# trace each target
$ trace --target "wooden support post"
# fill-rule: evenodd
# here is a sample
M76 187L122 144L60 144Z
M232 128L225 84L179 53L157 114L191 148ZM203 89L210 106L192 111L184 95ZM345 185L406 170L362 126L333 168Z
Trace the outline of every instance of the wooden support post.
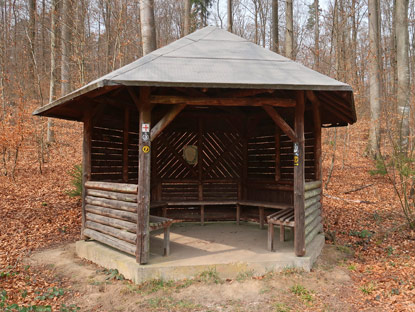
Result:
M185 104L177 104L151 129L151 141L152 141L165 129L186 106Z
M281 224L280 227L280 241L283 242L285 241L285 226Z
M320 181L322 176L322 161L321 132L321 127L320 108L320 104L317 97L314 97L318 100L312 102L313 108L314 133L315 142L314 145L315 175L315 179L316 181Z
M170 252L170 226L164 228L164 256L169 256Z
M264 105L263 108L267 113L273 120L276 125L293 141L297 141L296 134L295 132L290 126L278 113L274 108L270 106Z
M280 134L281 132L279 127L277 125L275 128L275 181L279 181L281 178L281 169L280 144Z
M200 206L200 212L201 224L203 227L204 223L204 219L205 209L204 210L205 206L203 205Z
M264 227L264 207L259 207L259 217L260 229L263 229Z
M136 259L139 264L146 264L149 259L149 222L150 200L151 151L151 143L149 135L149 130L151 122L150 87L141 87L138 106L139 112L139 157L138 180L138 192L137 197L138 207L137 211L138 215L137 226L137 236ZM147 134L142 130L148 124L148 129Z
M295 225L294 244L295 254L298 256L305 256L305 221L304 198L305 176L304 160L305 156L304 137L304 122L305 100L305 95L304 91L297 91L297 103L295 113L295 134L297 138L297 142L294 142L294 154L298 156L298 161L295 161L294 168L294 205Z
M240 206L239 201L242 200L242 185L240 181L239 181L238 185L237 194L238 203L236 205L236 221L237 225L240 225Z
M125 108L124 111L124 119L123 140L123 181L124 183L128 183L128 154L129 134L129 120L130 120L129 116L130 116L129 112L129 108Z
M91 156L92 134L92 116L90 111L88 111L84 114L83 123L84 121L83 138L83 159L82 192L82 215L81 236L81 240L86 238L84 234L86 219L86 212L85 208L86 202L85 203L86 194L86 190L85 183L91 179Z
M203 156L202 152L203 140L203 122L202 118L199 118L198 121L198 165L197 163L198 169L198 198L200 201L203 200ZM204 223L204 218L205 208L203 204L200 208L200 212L201 224L203 227Z
M274 249L273 242L274 244L274 225L272 223L268 223L268 249L269 251L273 251Z

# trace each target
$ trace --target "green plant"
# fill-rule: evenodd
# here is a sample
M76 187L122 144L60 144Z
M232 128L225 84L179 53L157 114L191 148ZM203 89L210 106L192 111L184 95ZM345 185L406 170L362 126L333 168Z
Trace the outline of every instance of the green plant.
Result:
M386 251L389 257L390 256L392 255L394 250L392 246L388 246L386 249Z
M356 269L356 265L353 263L351 263L348 267L349 270L351 271L355 271Z
M41 300L52 299L56 297L64 296L65 290L61 288L52 287L54 288L48 288L48 290L41 295L38 296L34 299L39 300ZM39 294L42 292L38 291L36 292Z
M372 237L374 233L368 230L365 229L360 231L351 230L349 234L351 236L355 236L364 239L368 239Z
M110 269L108 270L104 270L104 273L107 275L106 280L110 280L114 279L117 280L121 280L121 281L125 279L125 277L116 269Z
M33 311L38 312L50 312L52 311L51 306L48 305L44 306L33 305L25 306L19 306L18 304L14 303L11 304L7 303L8 298L7 293L5 290L0 290L0 311L9 312L16 312L14 311L21 312L29 312Z
M245 280L250 279L252 278L254 274L254 270L249 270L247 271L239 272L236 278L237 281L241 282Z
M209 269L200 273L197 277L200 281L207 282L212 282L217 284L222 283L222 281L219 276L216 270L216 268L209 268Z
M363 293L368 295L372 293L375 289L375 285L371 282L370 283L363 285L365 286L360 287L360 289Z
M274 307L274 311L277 312L287 312L291 311L289 307L286 304L282 303L276 303L272 306Z
M60 307L60 312L75 312L80 310L80 307L79 307L74 304L67 305L63 304Z
M306 289L304 286L298 284L293 286L290 289L292 293L302 298L303 300L307 302L311 302L313 301L312 292Z
M68 173L72 178L71 182L72 188L66 192L69 196L74 197L80 197L82 194L82 182L83 172L82 167L80 164L76 165L75 165L73 169L68 172Z

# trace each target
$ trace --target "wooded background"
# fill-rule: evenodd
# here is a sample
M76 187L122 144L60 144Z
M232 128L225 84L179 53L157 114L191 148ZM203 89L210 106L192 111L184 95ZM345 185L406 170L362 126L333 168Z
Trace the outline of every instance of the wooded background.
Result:
M146 37L142 36L141 27L145 25L146 11L140 18L140 2L149 3L155 19L156 46L161 47L195 30L209 24L228 29L236 34L297 61L322 73L347 83L353 87L359 117L367 117L371 120L369 133L367 153L377 157L381 154L382 135L392 139L402 149L410 149L410 125L414 118L415 44L415 0L331 0L323 1L289 0L285 1L269 0L156 0L152 1L100 0L1 0L0 5L1 9L0 32L0 77L1 125L0 138L2 174L12 176L18 162L19 150L24 142L32 142L36 147L39 170L41 171L45 152L54 140L53 122L31 117L30 112L37 106L43 105L85 84L142 56L146 51Z

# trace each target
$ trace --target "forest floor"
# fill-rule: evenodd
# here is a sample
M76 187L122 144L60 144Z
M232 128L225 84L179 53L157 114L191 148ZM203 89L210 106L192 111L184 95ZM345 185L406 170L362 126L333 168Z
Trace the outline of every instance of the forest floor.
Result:
M137 311L275 311L415 311L415 231L408 228L396 195L387 177L372 175L368 172L374 168L373 162L364 155L367 139L367 122L361 121L352 127L338 129L336 144L334 144L334 129L324 130L323 164L325 181L332 159L333 152L336 145L334 168L329 185L325 190L323 213L327 247L311 273L286 270L280 273L271 273L259 278L247 275L235 280L222 280L213 272L207 272L190 280L175 282L154 281L138 286L124 280L114 272L106 271L73 255L73 242L79 238L80 222L80 199L67 195L71 179L68 171L81 162L81 125L67 122L56 122L57 140L49 149L42 175L39 173L35 146L27 144L21 149L15 180L0 176L0 310L8 306L18 311ZM347 130L350 140L344 139Z

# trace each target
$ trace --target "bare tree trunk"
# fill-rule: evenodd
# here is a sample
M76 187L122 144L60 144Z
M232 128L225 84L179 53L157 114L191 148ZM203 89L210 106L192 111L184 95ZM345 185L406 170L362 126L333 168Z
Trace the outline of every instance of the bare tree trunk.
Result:
M377 157L380 155L380 89L379 44L379 34L378 5L378 0L368 0L369 20L369 45L370 49L369 58L369 76L370 108L370 114L371 118L369 134L369 152L372 156Z
M141 29L143 44L143 54L145 55L155 50L156 48L156 37L154 17L154 0L140 0L140 5L141 25Z
M50 43L50 79L49 98L49 102L55 101L56 96L56 83L57 77L56 59L57 31L57 23L56 23L58 15L58 0L52 0L51 13L51 20ZM53 119L48 118L47 131L47 143L55 142L55 135L53 127L54 125Z
M286 16L285 40L285 56L291 59L293 59L294 42L293 35L293 5L292 0L286 0L286 8L285 12Z
M72 14L71 0L62 0L62 23L61 28L62 32L61 49L61 96L68 94L70 91L70 66L69 61L70 57L69 56L71 36L70 17Z
M397 74L398 78L397 93L397 103L399 112L401 116L401 121L399 126L400 133L399 142L401 151L406 153L408 148L409 128L409 114L410 110L409 101L410 82L409 69L409 57L408 53L409 43L408 18L408 0L396 0L396 25L397 57Z
M278 0L272 0L272 44L271 46L273 51L277 53L279 52L279 34L278 23L279 19L278 12Z
M320 65L320 61L319 36L319 31L320 33L319 26L319 2L318 0L314 0L315 19L314 32L314 67L315 69L319 69Z
M190 34L190 24L191 6L191 0L185 0L185 8L184 25L184 35L186 35Z
M29 44L30 54L34 55L35 54L35 50L36 28L36 0L29 0L29 4L28 2L29 8ZM33 61L29 63L30 65L30 72L32 81L36 81L36 76L35 67Z
M232 6L232 0L228 0L227 3L227 23L228 31L231 32L232 32L233 25Z

